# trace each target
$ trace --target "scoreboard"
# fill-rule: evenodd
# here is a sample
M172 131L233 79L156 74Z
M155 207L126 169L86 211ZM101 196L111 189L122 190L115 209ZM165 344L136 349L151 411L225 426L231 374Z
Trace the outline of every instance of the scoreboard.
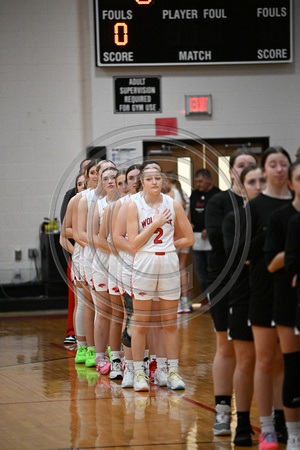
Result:
M124 0L94 0L95 20L96 66L109 66L207 65L218 64L249 64L272 63L292 63L292 0Z

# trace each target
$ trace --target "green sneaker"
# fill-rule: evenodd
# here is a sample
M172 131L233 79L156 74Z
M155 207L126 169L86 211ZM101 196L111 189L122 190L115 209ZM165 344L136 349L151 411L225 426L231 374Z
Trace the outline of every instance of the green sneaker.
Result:
M86 367L94 367L95 365L95 359L96 355L95 350L94 348L91 348L87 350L86 354L86 358L85 363Z
M86 360L87 348L86 346L81 346L77 349L75 359L75 364L84 364Z

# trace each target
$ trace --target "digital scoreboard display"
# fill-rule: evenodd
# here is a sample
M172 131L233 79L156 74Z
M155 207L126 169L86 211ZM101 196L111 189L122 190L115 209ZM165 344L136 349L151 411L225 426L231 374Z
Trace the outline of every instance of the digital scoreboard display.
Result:
M138 66L183 65L242 64L283 63L292 63L292 0L142 0L95 0L96 66Z

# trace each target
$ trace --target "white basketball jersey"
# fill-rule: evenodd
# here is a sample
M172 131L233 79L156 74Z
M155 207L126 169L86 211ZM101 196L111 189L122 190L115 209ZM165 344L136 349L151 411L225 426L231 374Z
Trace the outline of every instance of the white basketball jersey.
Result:
M129 198L129 194L128 194L125 196L120 198L119 200L121 204L122 206L124 202Z
M175 214L173 202L173 199L169 196L162 194L163 200L159 208L159 214L165 209L170 209L171 213L171 217L167 223L157 229L147 242L137 251L141 252L149 252L153 253L158 252L170 252L175 251L174 240L174 230ZM156 212L156 210L150 207L145 201L144 197L139 196L135 196L133 200L136 204L138 209L138 213L139 233L140 233L152 223Z
M83 191L78 194L81 194L83 196L84 196L88 195L91 190L89 187L88 189L84 190Z
M97 202L99 213L99 226L101 225L104 213L106 208L108 204L107 201L107 197L103 197L105 198L99 199L98 198Z
M78 258L79 257L80 249L80 245L76 242L75 241L73 253L72 256L72 258L73 260Z
M133 202L135 198L141 197L142 196L142 192L141 191L134 194L128 194L129 199L130 197L131 202ZM128 235L126 231L126 233L125 238L128 239Z
M96 198L95 194L95 190L93 189L94 190L89 190L89 191L86 195L88 206L88 210L89 210L91 205L94 198L94 197Z

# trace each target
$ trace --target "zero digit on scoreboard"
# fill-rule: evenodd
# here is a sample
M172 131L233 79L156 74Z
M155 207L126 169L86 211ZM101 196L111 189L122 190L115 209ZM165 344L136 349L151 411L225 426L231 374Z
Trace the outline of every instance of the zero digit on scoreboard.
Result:
M119 46L123 46L127 45L128 41L128 26L126 23L122 22L117 22L114 26L114 40L115 44Z

